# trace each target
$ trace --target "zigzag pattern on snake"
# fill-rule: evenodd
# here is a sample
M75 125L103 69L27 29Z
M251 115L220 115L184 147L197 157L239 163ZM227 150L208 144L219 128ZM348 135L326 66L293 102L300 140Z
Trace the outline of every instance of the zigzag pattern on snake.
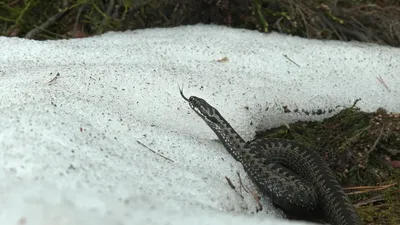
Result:
M299 213L321 211L323 215L323 219L333 225L361 225L361 221L353 206L342 189L332 172L325 162L314 150L301 145L293 141L277 139L259 139L249 142L244 141L240 136L222 116L218 111L203 99L193 96L186 98L183 94L182 88L180 90L181 96L188 102L190 107L197 113L216 134L230 154L243 165L244 169L263 194L271 199L273 203L288 212Z

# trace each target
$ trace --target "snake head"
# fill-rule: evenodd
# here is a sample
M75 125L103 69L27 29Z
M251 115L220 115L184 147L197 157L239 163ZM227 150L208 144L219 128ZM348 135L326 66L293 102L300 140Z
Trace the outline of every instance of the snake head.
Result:
M189 98L185 97L183 93L183 89L180 88L180 93L184 100L188 102L190 107L204 120L211 125L216 125L220 123L221 122L217 119L222 118L222 117L218 111L218 110L209 104L203 99L195 96L190 96Z

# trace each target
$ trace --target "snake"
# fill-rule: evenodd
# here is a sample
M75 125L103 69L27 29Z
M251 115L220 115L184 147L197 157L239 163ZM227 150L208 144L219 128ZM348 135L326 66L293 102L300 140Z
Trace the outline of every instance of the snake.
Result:
M255 184L263 196L267 197L286 214L293 215L306 213L317 214L323 221L333 225L362 225L361 220L354 207L345 193L331 170L319 154L312 148L301 144L292 140L273 138L260 138L249 141L245 141L224 118L217 109L212 106L203 99L195 96L186 97L183 93L183 88L179 88L180 94L190 107L214 132L227 150L234 159L241 163L245 171L249 177Z

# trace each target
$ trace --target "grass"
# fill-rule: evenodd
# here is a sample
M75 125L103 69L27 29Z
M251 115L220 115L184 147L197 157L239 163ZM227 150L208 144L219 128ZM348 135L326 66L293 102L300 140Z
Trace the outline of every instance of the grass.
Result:
M341 40L345 41L354 40L394 46L400 46L400 2L395 0L334 0L253 0L245 1L223 0L113 0L106 1L102 0L7 0L0 2L0 35L7 36L15 36L41 40L52 39L85 37L93 35L101 34L107 31L119 31L155 27L169 27L181 25L203 23L207 24L211 23L246 29L256 29L262 32L274 31L308 38Z

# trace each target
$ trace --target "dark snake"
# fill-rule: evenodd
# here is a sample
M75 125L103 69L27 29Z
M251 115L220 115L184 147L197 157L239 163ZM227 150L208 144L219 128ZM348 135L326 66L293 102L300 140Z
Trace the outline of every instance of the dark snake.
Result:
M323 220L333 225L362 225L361 221L353 206L332 172L324 160L312 149L289 140L263 138L247 142L243 139L221 115L218 111L203 99L193 96L186 98L183 94L183 90L180 89L181 96L188 102L190 107L198 114L215 133L229 153L238 161L242 164L244 169L253 182L257 185L262 194L270 198L272 202L280 208L286 213L300 214L304 213L315 212L322 213Z

